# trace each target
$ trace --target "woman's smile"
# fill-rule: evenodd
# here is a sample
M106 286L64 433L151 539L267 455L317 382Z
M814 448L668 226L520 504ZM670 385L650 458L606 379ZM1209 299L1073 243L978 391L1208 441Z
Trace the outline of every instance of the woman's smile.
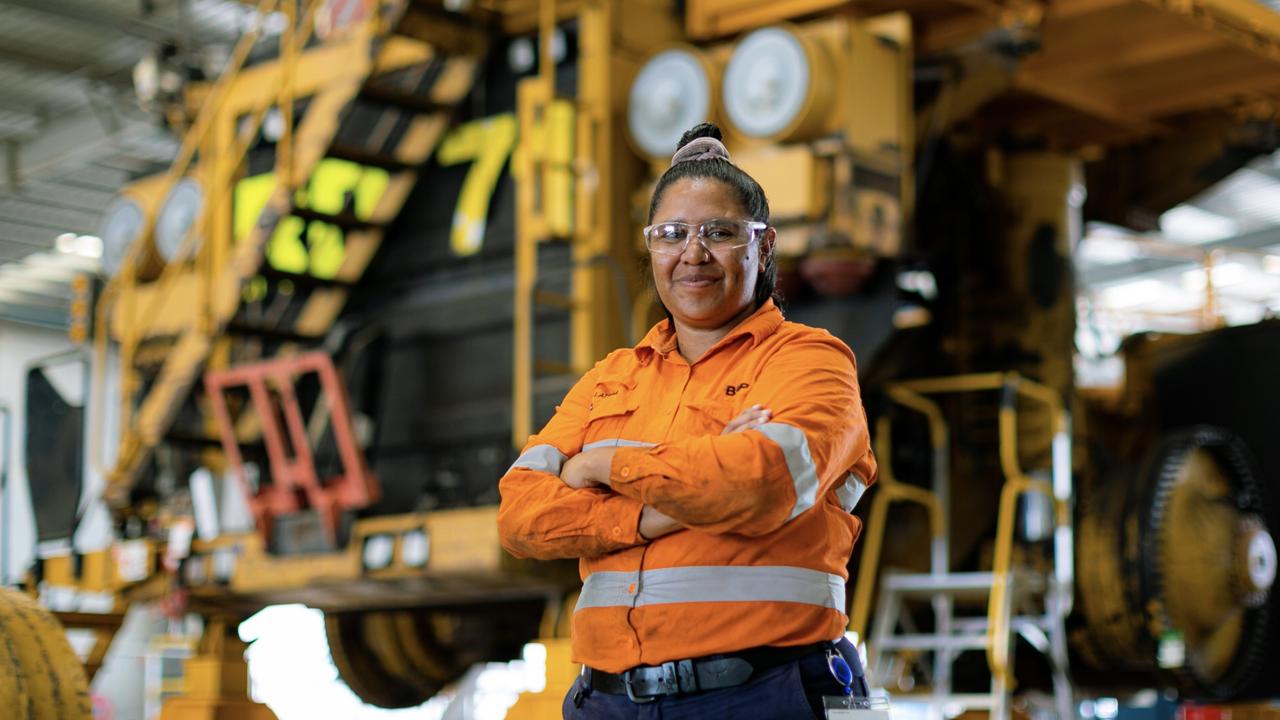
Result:
M675 279L675 283L686 288L695 289L702 289L713 285L719 282L721 277L704 273L691 273L691 274L679 277Z

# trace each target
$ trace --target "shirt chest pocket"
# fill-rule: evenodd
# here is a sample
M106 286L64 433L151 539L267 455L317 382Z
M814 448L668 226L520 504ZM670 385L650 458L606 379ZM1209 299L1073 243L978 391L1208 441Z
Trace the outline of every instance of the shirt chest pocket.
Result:
M596 384L588 411L585 445L610 440L639 440L625 433L636 434L636 428L628 428L640 404L639 394L635 390L633 382L602 380Z
M707 400L686 403L689 412L685 421L688 425L686 433L693 436L716 435L721 434L726 426L739 412L736 401L731 400Z

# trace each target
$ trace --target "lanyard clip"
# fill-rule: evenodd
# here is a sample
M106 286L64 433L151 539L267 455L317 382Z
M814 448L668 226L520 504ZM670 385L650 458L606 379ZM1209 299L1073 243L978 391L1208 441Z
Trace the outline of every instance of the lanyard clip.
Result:
M852 687L853 675L852 670L845 658L834 648L827 649L826 658L828 668L834 678L843 686L845 695L850 697L853 693Z

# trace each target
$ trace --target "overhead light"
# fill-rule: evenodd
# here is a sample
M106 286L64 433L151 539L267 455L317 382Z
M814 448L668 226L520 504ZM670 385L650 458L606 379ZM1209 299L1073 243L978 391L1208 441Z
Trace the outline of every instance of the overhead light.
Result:
M1228 217L1189 205L1178 205L1162 214L1159 221L1162 234L1171 241L1196 244L1225 239L1240 234L1240 224Z
M1108 233L1097 233L1085 236L1078 247L1077 258L1084 263L1092 265L1112 265L1133 260L1139 256L1139 251L1132 241L1132 237Z
M1166 296L1170 288L1167 284L1153 279L1143 279L1135 281L1116 285L1106 288L1101 294L1104 306L1114 308L1127 308L1140 306L1154 302Z
M1213 266L1212 272L1213 284L1215 288L1226 287L1239 284L1247 279L1249 272L1249 268L1239 262L1230 262ZM1189 291L1200 291L1206 289L1206 275L1204 269L1196 269L1182 274L1181 281L1183 288Z
M1265 255L1262 260L1262 265L1265 272L1272 274L1280 274L1280 256L1274 255Z
M77 235L73 233L64 233L55 238L55 247L60 253L92 258L101 258L103 251L103 241L99 237L91 235Z

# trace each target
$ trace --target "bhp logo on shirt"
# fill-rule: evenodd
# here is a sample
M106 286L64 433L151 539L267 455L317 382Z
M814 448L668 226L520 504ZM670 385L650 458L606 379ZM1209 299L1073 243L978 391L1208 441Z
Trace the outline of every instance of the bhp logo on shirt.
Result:
M733 396L740 392L749 388L749 383L742 383L736 386L726 386L725 391L725 396Z

